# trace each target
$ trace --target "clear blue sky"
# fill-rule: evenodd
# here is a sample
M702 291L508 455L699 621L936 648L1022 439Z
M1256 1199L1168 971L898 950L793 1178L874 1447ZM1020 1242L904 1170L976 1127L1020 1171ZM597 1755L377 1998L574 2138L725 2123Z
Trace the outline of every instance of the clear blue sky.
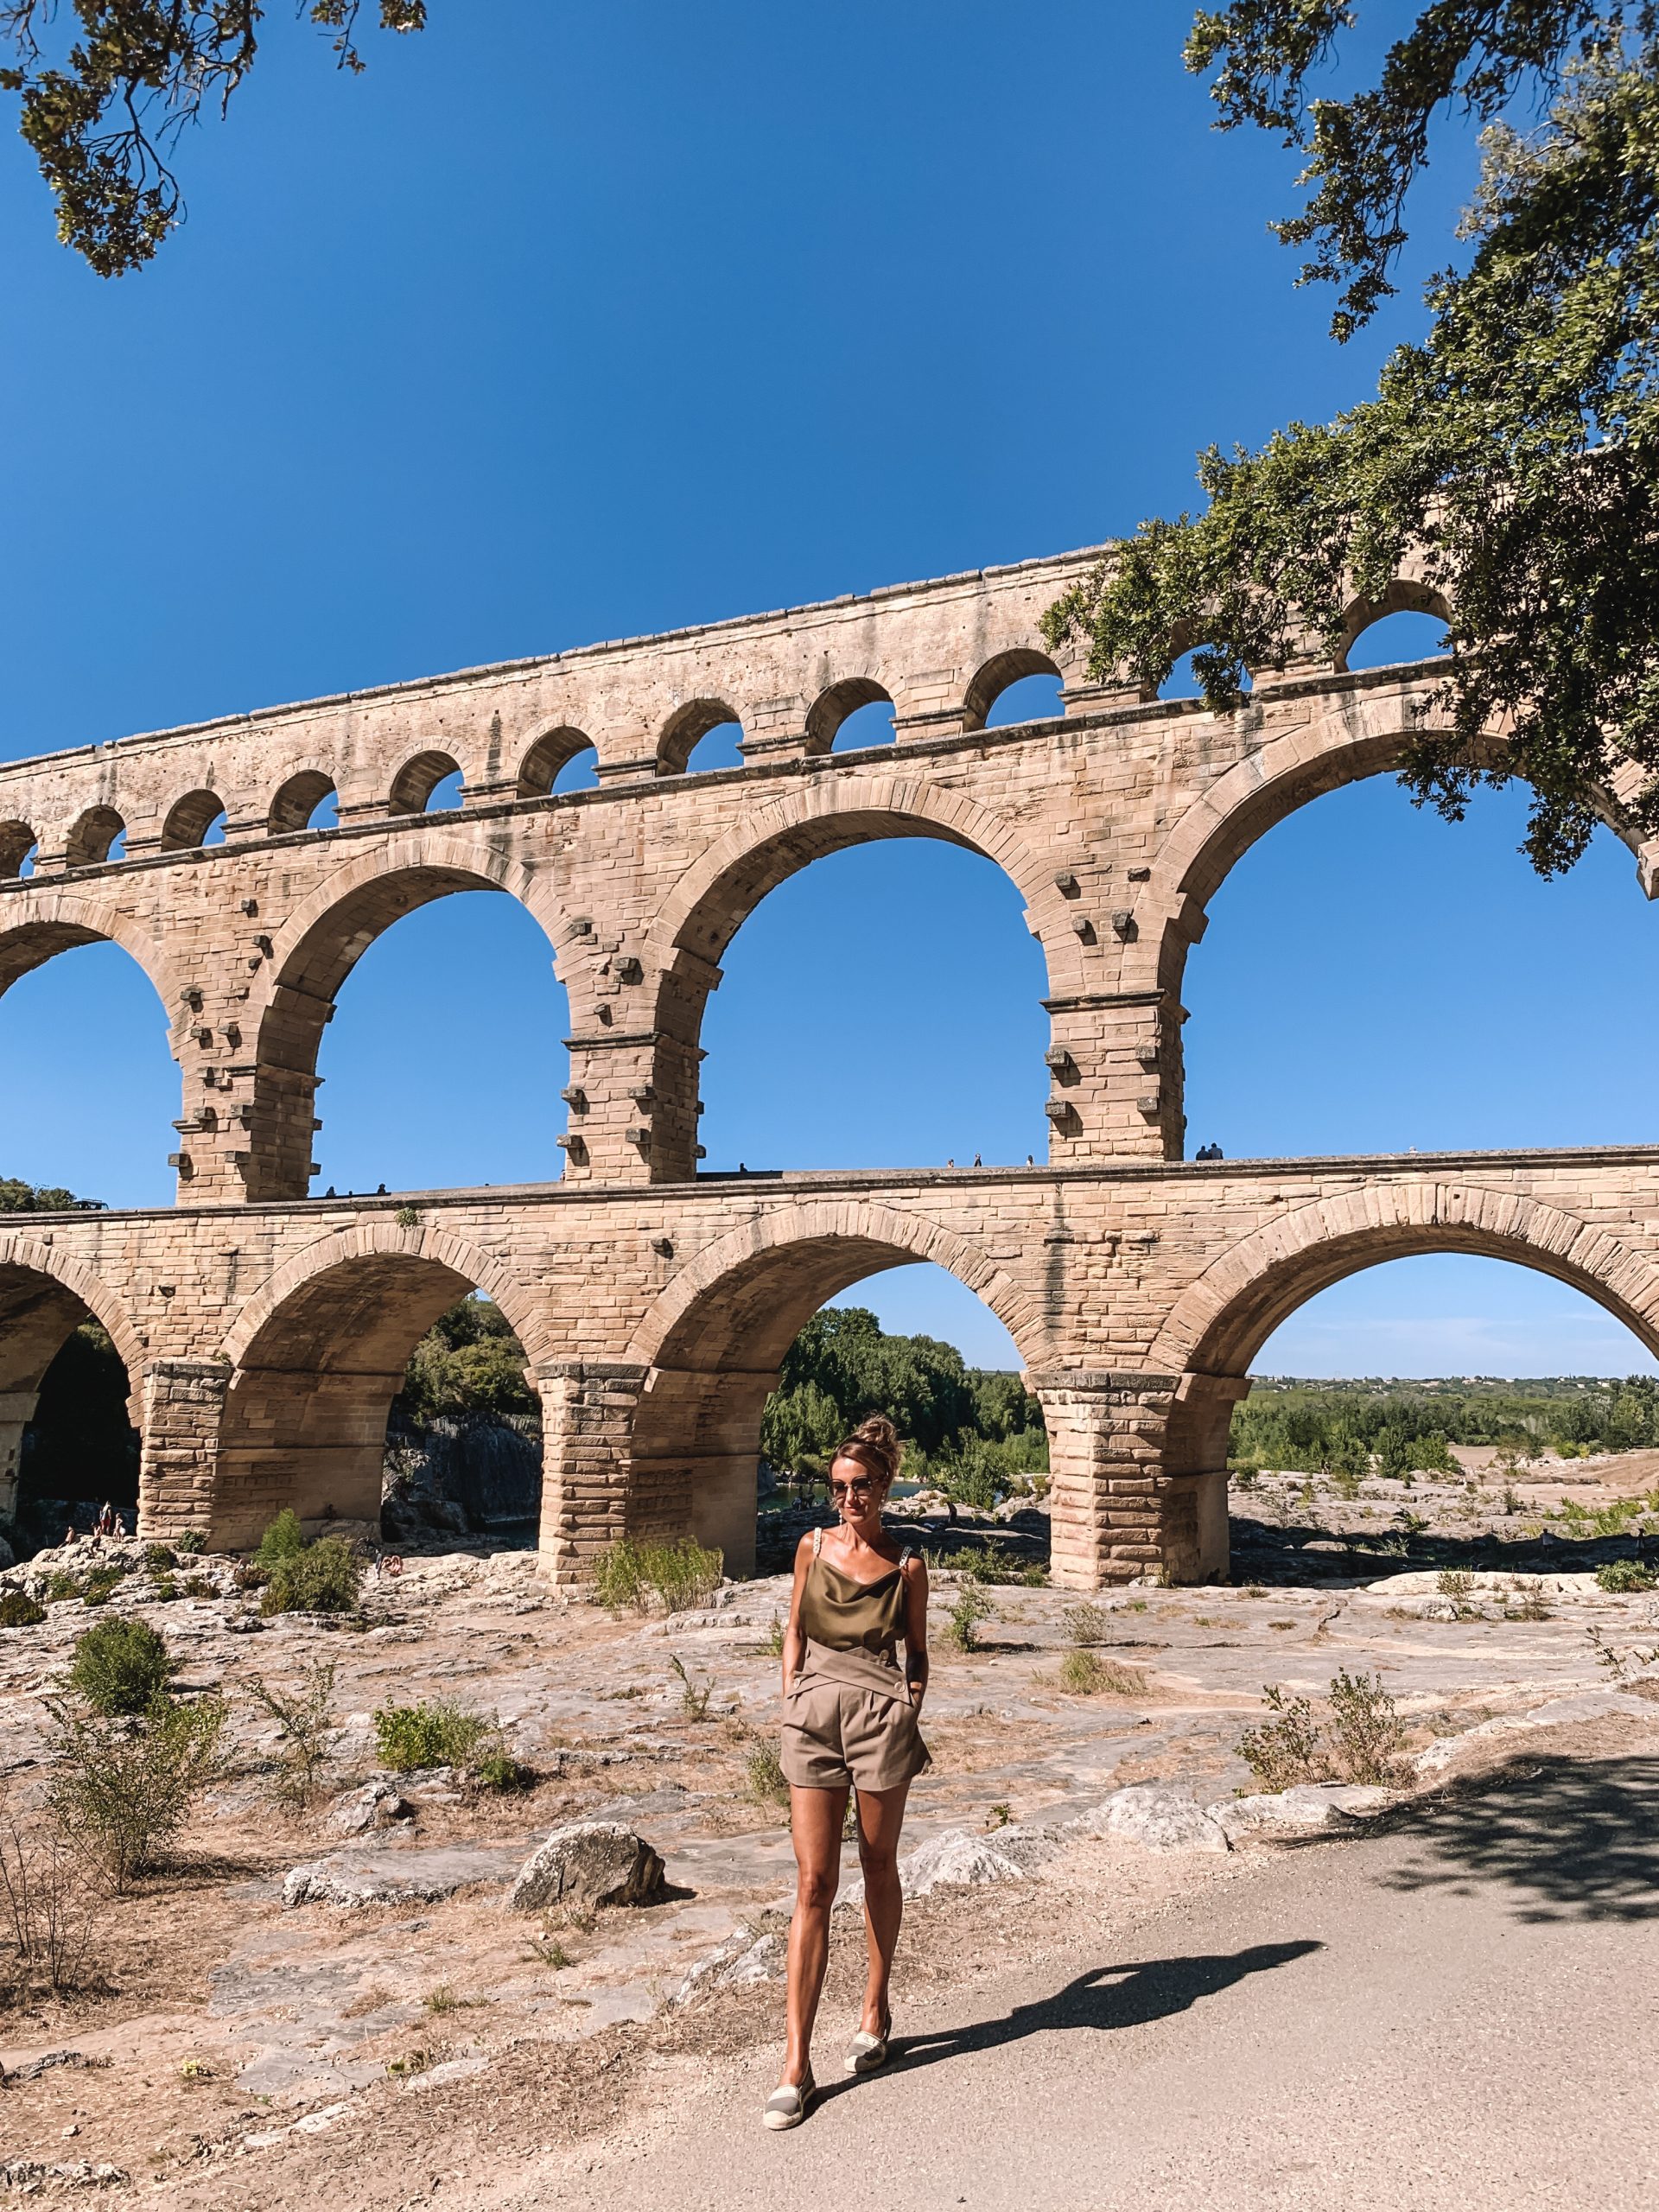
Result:
M0 140L0 223L8 256L1 747L10 756L311 694L677 625L1090 543L1193 500L1192 454L1362 397L1386 341L1417 326L1412 291L1384 326L1343 352L1265 224L1289 204L1290 160L1266 141L1211 134L1205 95L1178 65L1185 6L912 0L906 6L550 9L535 0L436 1L423 38L368 41L369 74L349 79L279 8L251 84L180 149L191 219L150 270L108 286L55 245L43 191L19 142ZM1188 975L1191 1138L1242 1154L1652 1138L1659 920L1611 841L1564 885L1541 886L1516 854L1520 801L1487 801L1460 831L1423 819L1388 782L1331 796L1262 842L1219 894ZM710 1163L833 1166L1042 1154L1041 969L1009 885L974 855L912 842L846 853L785 885L738 936L705 1034ZM363 958L326 1039L319 1159L340 1188L541 1179L556 1173L565 1007L538 930L506 901L472 893L410 916ZM156 1001L124 954L99 946L60 957L0 1001L0 1169L126 1203L162 1202L177 1084ZM1608 1317L1546 1279L1465 1260L1374 1269L1304 1309L1257 1364L1303 1373L1618 1370L1649 1362ZM904 1270L854 1294L899 1325L932 1327L982 1358L1013 1357L978 1304L929 1270ZM1422 196L1423 269L1446 251L1443 223L1469 181L1469 149L1454 141Z

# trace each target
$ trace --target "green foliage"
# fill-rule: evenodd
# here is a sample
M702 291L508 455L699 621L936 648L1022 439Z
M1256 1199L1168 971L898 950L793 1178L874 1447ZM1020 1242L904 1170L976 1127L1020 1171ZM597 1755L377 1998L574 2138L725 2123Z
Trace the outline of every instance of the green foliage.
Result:
M475 1761L471 1770L471 1778L480 1788L498 1793L509 1794L528 1790L535 1785L537 1777L534 1770L503 1749L485 1755Z
M666 1542L623 1538L600 1554L595 1563L594 1592L597 1602L613 1611L634 1610L645 1614L658 1607L669 1615L704 1604L718 1586L723 1571L723 1555L687 1537Z
M308 1810L320 1795L327 1768L329 1740L334 1732L333 1696L336 1671L334 1662L313 1662L296 1690L274 1689L257 1674L247 1676L245 1687L258 1709L278 1725L277 1766L271 1793L278 1803L296 1810Z
M60 1212L99 1210L102 1202L84 1200L60 1186L33 1186L17 1179L0 1177L0 1212Z
M198 1529L188 1529L175 1540L174 1548L178 1554L194 1556L201 1554L206 1549L205 1539Z
M176 0L109 4L107 0L75 0L73 28L54 38L58 12L53 0L11 0L0 15L0 36L11 59L0 73L0 87L20 96L20 129L57 204L57 235L103 277L125 274L150 259L183 215L181 194L162 155L204 111L222 112L256 61L264 0ZM356 73L365 67L354 39L362 0L299 0L298 16L321 32L340 67ZM388 33L416 33L425 27L428 0L373 0L373 19Z
M291 1612L345 1613L355 1610L364 1564L351 1544L341 1537L324 1537L296 1554L282 1558L271 1567L261 1602L261 1612L267 1615Z
M902 1472L906 1478L940 1481L965 1503L994 1503L996 1491L1007 1494L1013 1478L1046 1471L1048 1460L1039 1406L1013 1374L967 1369L957 1348L931 1338L888 1335L867 1308L826 1308L810 1319L786 1352L778 1383L763 1414L761 1450L769 1465L784 1471L822 1476L836 1446L865 1415L875 1411L888 1414L908 1444ZM1012 1452L997 1450L1019 1440Z
M46 1608L22 1590L11 1588L0 1594L0 1629L28 1627L39 1624L48 1618Z
M1596 1582L1602 1590L1617 1594L1633 1594L1652 1591L1656 1586L1656 1575L1644 1562L1627 1557L1607 1563L1596 1571Z
M450 1700L404 1706L390 1706L375 1711L373 1721L381 1764L391 1771L405 1773L438 1767L465 1769L476 1755L493 1757L499 1753L499 1725L493 1716L469 1712ZM483 1745L491 1746L488 1753L480 1753Z
M392 1417L416 1430L439 1418L484 1414L497 1418L536 1414L540 1402L524 1375L524 1351L499 1308L489 1300L475 1295L464 1298L441 1315L414 1350Z
M88 1606L100 1606L107 1603L129 1572L124 1564L110 1563L91 1568L81 1581L80 1594L84 1604Z
M284 1508L264 1529L254 1556L258 1566L268 1572L299 1556L306 1548L306 1540L298 1516L291 1508Z
M1346 283L1334 329L1344 338L1376 309L1403 237L1400 203L1426 158L1429 123L1446 109L1467 109L1485 124L1480 182L1463 225L1465 264L1430 281L1428 334L1387 358L1376 395L1323 427L1294 422L1255 454L1211 448L1198 462L1205 512L1147 523L1045 618L1050 644L1087 639L1092 677L1157 690L1187 650L1211 710L1239 707L1251 673L1283 669L1300 652L1342 656L1354 607L1425 606L1444 618L1452 658L1425 702L1402 775L1414 799L1459 820L1478 786L1524 778L1534 796L1524 851L1546 876L1576 861L1617 789L1619 824L1634 842L1659 832L1659 14L1648 0L1435 0L1389 50L1376 86L1341 100L1309 88L1355 18L1338 0L1236 0L1195 23L1188 67L1212 71L1223 126L1258 124L1305 149L1311 200L1281 234L1316 249L1304 275ZM1397 597L1394 580L1411 566L1414 582ZM1504 111L1524 89L1517 129Z
M700 1683L695 1682L683 1659L678 1655L671 1655L670 1664L681 1686L681 1708L685 1717L696 1722L707 1719L714 1687L711 1679Z
M137 1619L114 1618L99 1623L78 1639L68 1678L69 1686L96 1712L107 1717L143 1713L163 1691L175 1666L164 1639L146 1624Z
M943 1635L945 1641L961 1653L969 1654L979 1649L978 1626L993 1614L993 1606L978 1580L964 1574L957 1599L948 1615Z
M49 1700L48 1804L67 1835L79 1838L103 1865L118 1891L148 1868L181 1827L194 1798L219 1773L219 1744L227 1709L218 1697L183 1702L162 1694L137 1719L91 1713L60 1700Z
M1381 1472L1457 1471L1448 1445L1495 1446L1508 1465L1541 1457L1546 1448L1576 1453L1580 1447L1618 1451L1659 1446L1659 1377L1636 1375L1621 1382L1573 1376L1524 1383L1397 1386L1355 1383L1310 1384L1262 1379L1234 1411L1229 1459L1241 1468L1332 1474L1347 1466L1364 1473L1376 1454Z
M159 1578L177 1566L177 1561L174 1553L167 1545L153 1543L145 1548L145 1567L152 1577Z
M1077 1647L1090 1647L1106 1643L1109 1637L1109 1618L1104 1610L1096 1605L1084 1601L1066 1607L1062 1613L1062 1626L1068 1643Z
M783 1773L779 1750L770 1738L757 1737L753 1740L745 1766L749 1793L760 1803L787 1806L790 1802L790 1787Z
M1092 1649L1078 1648L1067 1651L1061 1661L1058 1675L1061 1689L1076 1695L1114 1694L1132 1696L1144 1694L1147 1677L1142 1670L1102 1658L1099 1653Z
M1342 1669L1330 1683L1323 1714L1305 1697L1288 1697L1279 1686L1265 1687L1263 1694L1274 1717L1244 1735L1236 1749L1264 1790L1277 1792L1301 1783L1334 1781L1389 1787L1398 1780L1405 1734L1393 1700L1378 1675L1352 1675Z

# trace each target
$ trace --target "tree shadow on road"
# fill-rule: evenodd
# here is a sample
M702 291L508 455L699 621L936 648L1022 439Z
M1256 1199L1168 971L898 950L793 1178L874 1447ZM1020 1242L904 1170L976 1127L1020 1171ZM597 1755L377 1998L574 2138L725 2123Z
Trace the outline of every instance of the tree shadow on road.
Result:
M1386 1877L1387 1886L1409 1893L1437 1889L1468 1893L1498 1884L1512 1891L1515 1916L1524 1921L1589 1920L1636 1921L1659 1918L1659 1757L1582 1759L1533 1757L1513 1761L1470 1788L1408 1813L1402 1832L1419 1831L1420 1853Z
M1082 2028L1106 2031L1126 2029L1174 2015L1255 1974L1288 1965L1325 1948L1312 1939L1253 1946L1234 1954L1194 1955L1091 1968L1052 1995L1030 2005L1017 2005L1002 2018L893 2039L893 2067L913 2067L991 2050L1035 2034Z

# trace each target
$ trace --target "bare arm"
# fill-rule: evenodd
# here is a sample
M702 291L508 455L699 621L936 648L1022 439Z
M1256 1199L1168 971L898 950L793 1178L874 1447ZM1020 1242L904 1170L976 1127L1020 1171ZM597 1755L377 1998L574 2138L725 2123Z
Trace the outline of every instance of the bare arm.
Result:
M807 1533L801 1537L795 1558L789 1615L784 1635L782 1650L782 1694L787 1699L794 1676L805 1661L807 1639L800 1620L803 1592L812 1554L811 1536Z
M913 1705L918 1711L927 1689L930 1670L927 1636L928 1576L925 1562L918 1555L906 1563L903 1570L906 1584L906 1672Z

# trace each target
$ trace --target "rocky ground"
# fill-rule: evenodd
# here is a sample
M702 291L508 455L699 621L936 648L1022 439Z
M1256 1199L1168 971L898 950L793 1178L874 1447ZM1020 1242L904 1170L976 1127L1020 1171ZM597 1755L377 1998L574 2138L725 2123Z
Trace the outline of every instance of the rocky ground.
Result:
M525 1550L410 1556L400 1576L371 1576L359 1625L257 1614L227 1561L185 1561L195 1593L164 1597L141 1570L110 1601L162 1629L181 1660L178 1688L228 1698L227 1771L197 1811L167 1868L97 1908L95 1972L79 1996L0 2002L0 2172L15 2190L129 2189L249 2212L308 2199L325 2171L335 2202L378 2209L429 2201L440 2186L483 2202L490 2163L558 2152L623 2124L641 2082L664 2094L718 2055L774 2037L791 1861L786 1827L758 1757L775 1736L781 1575L723 1587L706 1611L664 1620L618 1618L545 1592ZM1263 1478L1238 1500L1236 1582L1223 1588L1114 1592L1080 1624L1068 1595L1015 1579L991 1585L977 1650L940 1649L925 1728L935 1760L912 1795L906 1986L950 1986L1085 1914L1126 1926L1202 1882L1243 1880L1292 1834L1343 1827L1376 1802L1323 1789L1262 1797L1236 1746L1264 1719L1263 1684L1318 1699L1339 1669L1380 1674L1408 1729L1402 1788L1440 1790L1564 1732L1644 1744L1659 1732L1644 1652L1659 1643L1659 1599L1600 1591L1593 1565L1634 1549L1630 1515L1616 1535L1584 1523L1659 1477L1644 1463L1581 1463L1522 1485L1514 1511L1489 1486L1369 1484L1352 1500L1300 1478ZM589 1821L620 1822L661 1854L667 1883L648 1905L508 1910L514 1877L553 1830ZM376 1771L375 1708L440 1695L496 1717L533 1787L480 1791L447 1770L395 1777ZM94 1612L70 1599L35 1627L0 1630L0 1785L15 1815L40 1785L43 1707ZM273 1805L274 1729L247 1694L250 1675L292 1685L321 1656L336 1665L328 1791L304 1815ZM993 1542L992 1572L1018 1577L1042 1550L1039 1514L999 1527L928 1524L939 1628L962 1593L962 1561ZM1067 1690L1059 1670L1080 1627L1103 1662L1103 1687ZM85 1544L0 1576L35 1588L91 1556ZM830 2009L851 2004L856 1939L842 1945Z

